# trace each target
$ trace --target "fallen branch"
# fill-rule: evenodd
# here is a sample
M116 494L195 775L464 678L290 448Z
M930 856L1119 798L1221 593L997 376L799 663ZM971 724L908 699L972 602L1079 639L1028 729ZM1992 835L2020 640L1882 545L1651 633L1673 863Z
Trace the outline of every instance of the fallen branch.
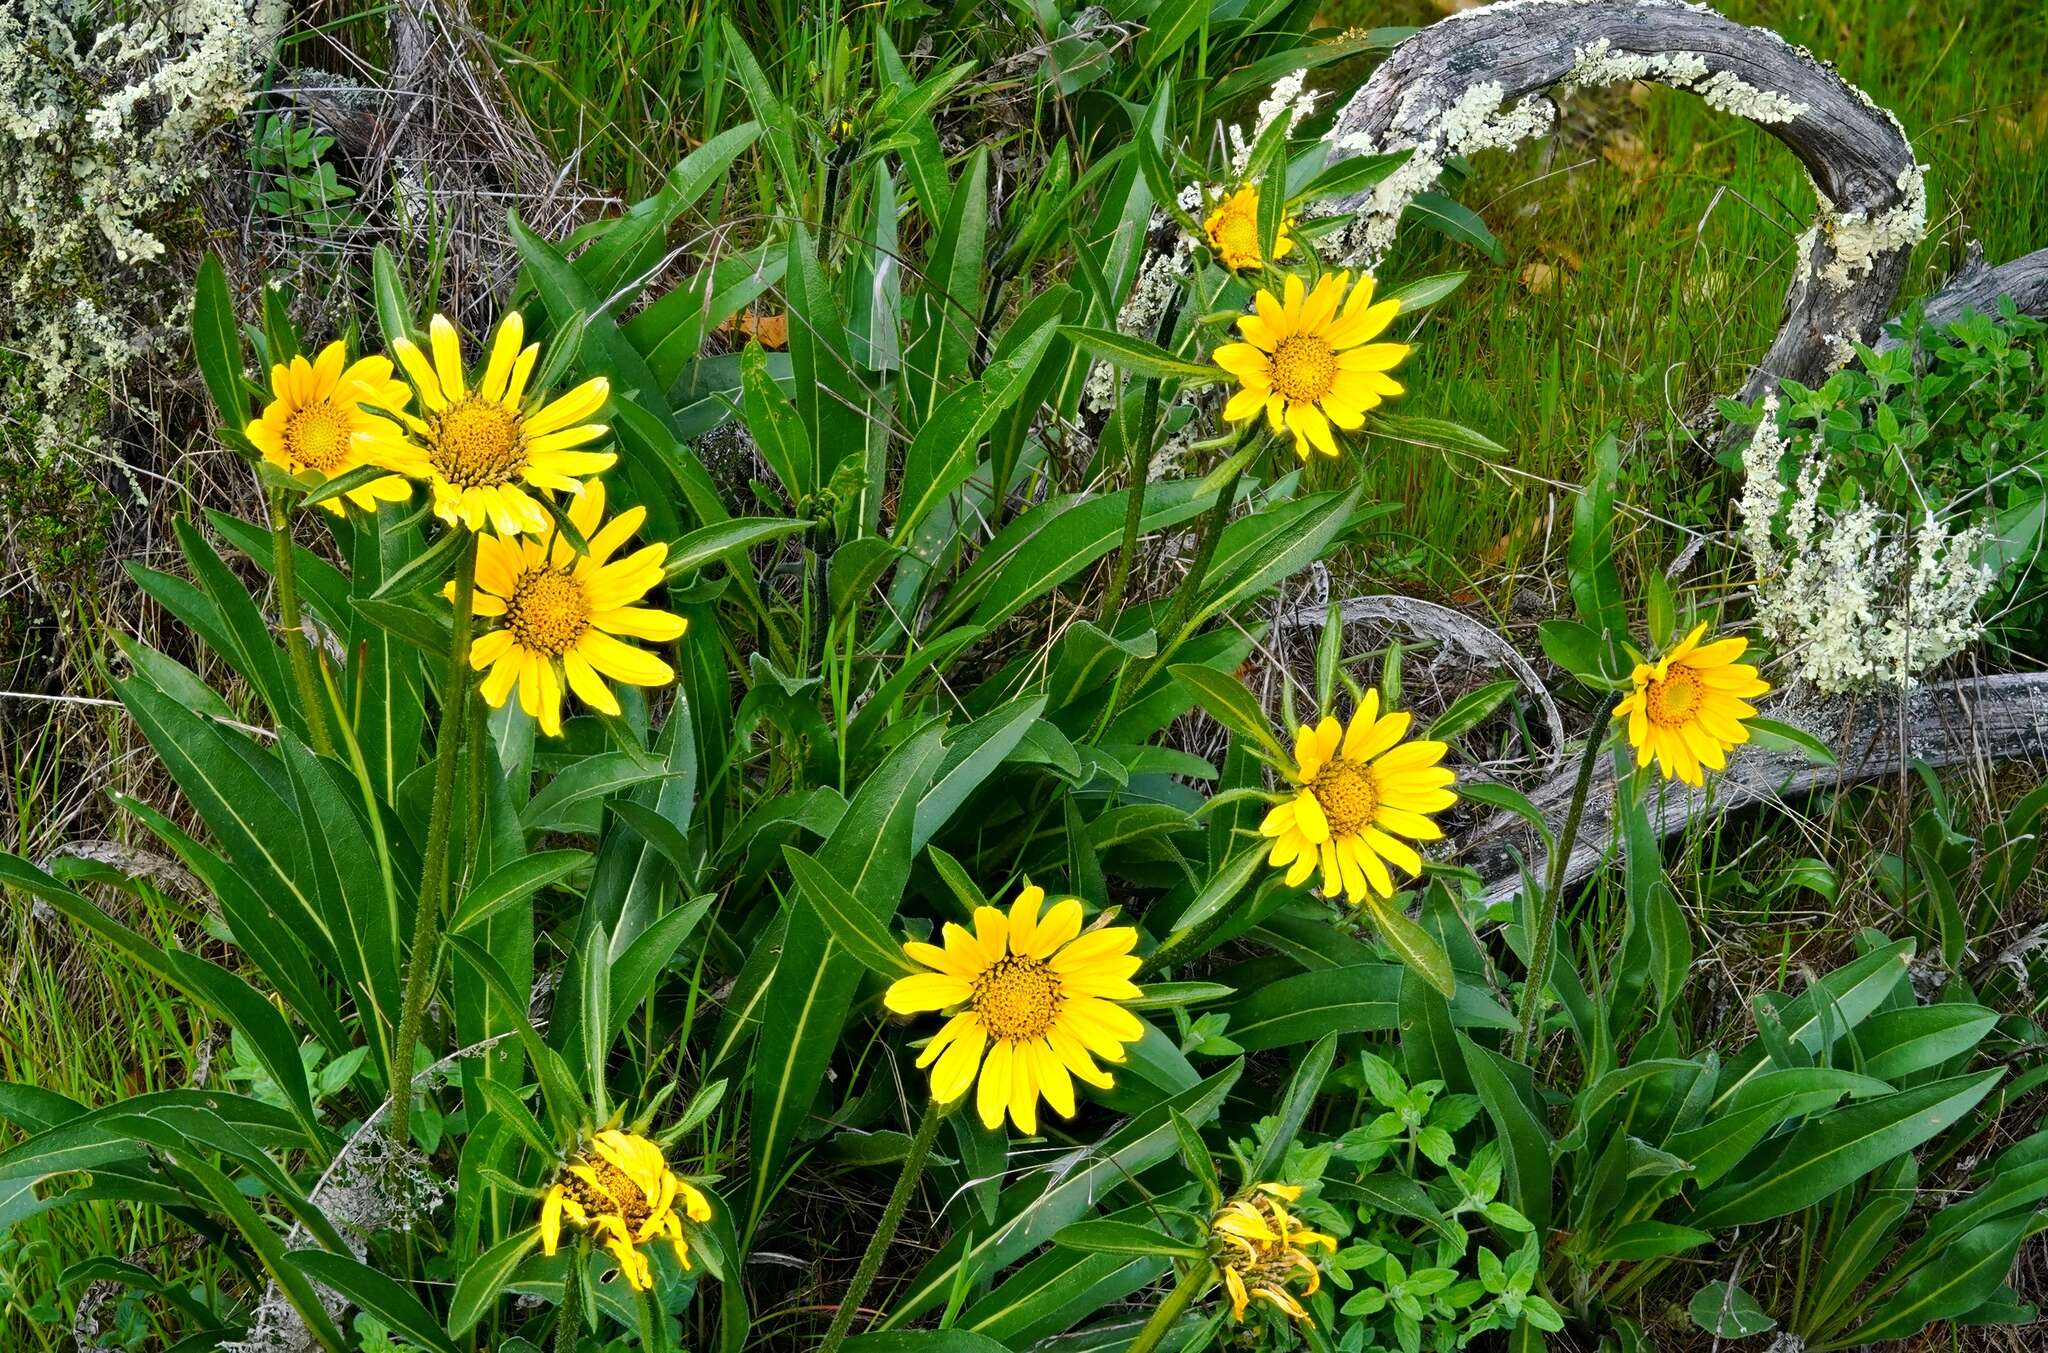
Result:
M1896 697L1869 698L1796 713L1776 708L1767 712L1814 735L1834 751L1836 766L1818 765L1801 755L1744 747L1732 755L1727 773L1711 776L1707 792L1671 782L1651 802L1651 821L1661 837L1699 819L1724 815L1757 804L1779 804L1811 792L1895 774L1916 759L1935 769L2005 760L2048 760L2048 673L2000 675L1930 684L1905 695L1903 711ZM1520 887L1519 857L1539 879L1547 867L1547 853L1531 825L1512 814L1499 813L1458 838L1455 858L1483 875L1489 901L1511 897ZM1602 766L1565 868L1566 885L1581 881L1597 869L1612 844L1613 781L1610 764ZM1561 830L1571 785L1565 776L1552 778L1530 796L1554 835Z
M2009 297L2020 313L2032 316L2048 315L2048 249L2039 250L1995 267L1985 267L1980 249L1973 246L1971 257L1959 273L1922 303L1926 319L1937 325L1952 322L1970 310L1996 318L1998 298ZM1901 340L1887 332L1875 346L1879 352L1899 346Z
M1717 109L1753 122L1789 147L1816 185L1819 217L1803 238L1779 333L1740 394L1753 401L1785 377L1815 385L1846 357L1849 339L1871 342L1892 310L1912 248L1925 233L1926 191L1923 173L1897 120L1808 52L1766 30L1741 25L1707 8L1661 0L1511 0L1450 15L1401 43L1341 110L1331 134L1337 157L1414 150L1408 162L1369 191L1329 204L1328 211L1360 213L1341 233L1336 251L1357 263L1383 255L1407 206L1435 183L1449 157L1506 148L1549 132L1556 115L1546 93L1646 80L1695 93Z

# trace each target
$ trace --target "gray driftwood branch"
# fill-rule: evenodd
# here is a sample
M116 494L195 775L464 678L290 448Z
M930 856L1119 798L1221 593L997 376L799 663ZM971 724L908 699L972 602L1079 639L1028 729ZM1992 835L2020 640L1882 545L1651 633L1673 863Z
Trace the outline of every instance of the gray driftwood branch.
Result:
M1651 805L1652 822L1660 835L1677 831L1689 822L1760 804L1779 804L1817 790L1896 774L1916 759L1936 769L2006 760L2048 758L2048 673L1999 675L1929 684L1899 696L1871 697L1797 715L1774 708L1766 712L1806 729L1835 751L1836 766L1817 764L1805 757L1747 746L1731 754L1728 771L1710 778L1711 796L1671 781ZM1454 857L1483 875L1490 899L1506 898L1519 890L1518 856L1541 879L1548 866L1546 850L1527 822L1501 812L1459 837ZM1594 872L1611 846L1613 790L1611 768L1603 763L1566 865L1566 883L1576 883ZM1569 775L1552 779L1530 796L1554 834L1561 832L1571 786Z
M1766 30L1741 25L1707 8L1661 0L1505 0L1449 16L1402 42L1342 108L1331 135L1338 157L1414 149L1408 163L1366 193L1330 204L1331 210L1361 213L1345 230L1341 250L1356 262L1376 258L1390 243L1403 209L1436 182L1448 157L1518 144L1550 131L1556 115L1548 94L1642 79L1693 92L1721 111L1751 120L1788 147L1808 171L1819 200L1819 218L1803 237L1778 336L1741 391L1745 399L1757 398L1784 376L1814 385L1848 355L1848 340L1872 341L1894 305L1911 251L1926 230L1925 176L1898 121L1811 54Z

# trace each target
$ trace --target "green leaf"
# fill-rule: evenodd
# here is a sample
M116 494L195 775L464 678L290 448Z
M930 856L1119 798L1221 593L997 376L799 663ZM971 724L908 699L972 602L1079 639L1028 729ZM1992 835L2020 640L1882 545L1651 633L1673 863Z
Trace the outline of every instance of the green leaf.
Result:
M1576 676L1597 682L1602 679L1602 659L1603 647L1599 634L1586 625L1575 621L1553 619L1544 621L1539 626L1539 641L1546 655L1559 666Z
M1550 829L1543 815L1526 796L1508 786L1482 782L1460 782L1456 788L1460 797L1515 815L1533 827L1548 847L1552 839Z
M1175 357L1155 344L1111 330L1075 325L1062 325L1059 333L1078 347L1123 370L1152 378L1181 381L1201 386L1218 383L1227 379L1227 373L1217 366L1188 362Z
M1818 765L1835 766L1836 758L1831 748L1811 734L1790 724L1760 716L1755 716L1743 721L1743 726L1750 732L1752 741L1758 746L1781 752L1803 756Z
M1452 272L1418 278L1387 290L1379 296L1381 300L1397 300L1400 304L1399 315L1406 315L1419 312L1432 307L1456 292L1469 275L1464 272Z
M791 874L814 911L830 931L836 942L871 971L892 978L927 971L909 959L900 945L860 902L815 858L792 845L784 845L783 854Z
M1740 1287L1723 1281L1717 1281L1705 1285L1696 1293L1689 1305L1690 1316L1697 1326L1718 1338L1739 1339L1762 1333L1776 1327L1776 1320L1763 1311L1753 1297Z
M1140 1224L1099 1219L1071 1223L1053 1234L1052 1243L1060 1247L1090 1252L1138 1255L1159 1255L1191 1259L1207 1257L1204 1247L1189 1244L1155 1228Z
M1355 156L1338 160L1320 171L1294 195L1297 200L1305 201L1346 196L1363 191L1379 183L1408 161L1414 153L1413 147L1387 154Z
M251 389L246 379L242 343L223 266L217 255L209 251L198 267L191 321L195 358L224 430L239 444L250 413Z
M716 896L707 894L696 897L663 915L645 930L613 961L610 977L610 1014L607 1041L618 1033L632 1013L649 997L660 974L707 913Z
M1266 712L1256 697L1235 674L1208 665L1187 663L1169 666L1169 674L1223 727L1239 737L1258 743L1277 761L1288 761L1288 754L1271 727Z
M379 465L362 465L326 479L305 493L297 505L302 508L328 501L392 475L389 470Z
M757 338L750 340L742 351L739 362L742 384L742 409L746 427L762 457L779 480L789 501L796 505L817 491L817 468L813 460L810 435L798 411L783 394L768 371L765 349Z
M509 1283L514 1269L540 1242L538 1228L520 1228L464 1267L450 1303L447 1331L456 1339L464 1339L494 1306Z
M400 337L414 339L417 332L412 320L409 302L393 256L388 246L380 243L372 249L372 278L375 309L385 348L391 348Z
M1975 1048L1998 1021L1998 1013L1986 1007L1964 1002L1945 1002L1933 1005L1886 1011L1873 1015L1853 1035L1864 1054L1863 1074L1892 1082L1939 1065Z
M1542 1123L1514 1085L1515 1064L1497 1053L1461 1036L1467 1064L1482 1104L1501 1139L1510 1201L1532 1223L1539 1237L1547 1232L1552 1209L1553 1163L1550 1138Z
M1519 683L1512 679L1503 679L1472 690L1459 697L1428 725L1426 737L1437 740L1449 740L1477 725L1486 718L1517 689Z
M1619 470L1619 446L1612 432L1603 435L1591 450L1588 482L1573 503L1573 527L1567 550L1569 582L1578 620L1598 639L1602 656L1617 654L1628 633L1626 604L1615 563L1614 528L1615 500Z
M1720 1185L1701 1197L1688 1223L1705 1228L1721 1229L1780 1217L1825 1199L1857 1179L1919 1146L1974 1107L2003 1075L2002 1067L1975 1074L1949 1078L1889 1095L1853 1103L1809 1120L1765 1168L1753 1175Z
M1232 1008L1229 1037L1249 1052L1313 1041L1326 1033L1377 1032L1399 1027L1399 990L1404 967L1398 964L1371 962L1308 972L1280 980L1251 991ZM1452 1020L1457 1024L1506 1030L1514 1027L1513 1017L1468 985L1459 987L1451 1003Z
M448 924L449 933L459 933L480 925L501 910L528 897L589 863L591 856L585 850L561 849L535 853L515 859L497 869L464 892L455 914Z
M1498 266L1506 262L1504 249L1476 212L1442 193L1434 191L1418 193L1408 204L1407 213L1421 220L1450 239L1477 249Z
M338 1293L393 1331L415 1344L438 1353L458 1353L457 1348L440 1327L439 1323L409 1290L377 1270L348 1255L308 1249L290 1251L290 1260L310 1278Z
M1303 1057L1273 1115L1273 1128L1266 1136L1257 1159L1252 1162L1246 1181L1248 1186L1277 1178L1287 1151L1307 1119L1335 1060L1337 1034L1333 1032L1321 1037Z
M1666 1222L1646 1220L1624 1225L1611 1232L1591 1256L1596 1263L1623 1262L1659 1258L1684 1252L1710 1242L1714 1238L1707 1232Z
M715 561L724 561L737 572L748 568L743 552L756 546L808 528L811 522L793 518L742 517L703 526L684 536L671 547L664 566L668 578L678 578L702 568Z
M2007 1280L2019 1245L2036 1225L2032 1212L2024 1211L1976 1226L1940 1253L1939 1259L1916 1268L1900 1290L1875 1306L1866 1322L1843 1337L1815 1347L1822 1348L1864 1347L1892 1340L1909 1338L1934 1321L1962 1316L1992 1297Z
M1427 982L1447 999L1454 997L1458 988L1448 956L1438 942L1389 900L1368 892L1363 904L1370 912L1381 937L1404 964Z
M529 801L519 815L522 827L536 831L574 827L577 819L569 810L590 799L603 797L657 779L665 778L669 773L665 763L644 752L622 750L596 754L571 763Z

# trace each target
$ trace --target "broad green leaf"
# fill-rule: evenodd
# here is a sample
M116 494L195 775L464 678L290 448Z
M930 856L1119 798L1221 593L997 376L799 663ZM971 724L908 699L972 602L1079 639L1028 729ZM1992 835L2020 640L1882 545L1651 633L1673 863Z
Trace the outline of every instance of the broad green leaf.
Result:
M1758 716L1742 722L1754 742L1761 747L1802 756L1818 765L1831 766L1836 764L1835 754L1827 744L1804 730L1780 721Z
M439 1353L457 1353L456 1345L447 1337L439 1323L406 1287L350 1255L304 1249L290 1252L290 1260L311 1279L336 1292L410 1342Z
M817 491L817 468L814 462L810 436L795 406L785 397L768 372L765 349L757 338L750 340L741 353L742 407L746 427L760 454L779 481L790 504L798 504Z
M1407 916L1405 912L1391 900L1368 892L1363 905L1371 914L1382 939L1403 963L1449 1000L1456 994L1457 984L1447 955L1434 938Z
M242 342L223 267L218 256L210 251L202 258L197 274L191 322L195 358L222 425L238 446L241 442L243 425L249 420L252 392L245 376Z
M1810 1120L1795 1133L1787 1146L1758 1173L1723 1184L1700 1197L1689 1223L1706 1228L1724 1228L1780 1217L1817 1202L1931 1138L1972 1108L2004 1074L2001 1067L1979 1073L1949 1078L1882 1097L1852 1103Z
M1718 1339L1743 1339L1776 1328L1776 1320L1763 1311L1754 1298L1739 1286L1723 1281L1715 1281L1705 1285L1695 1294L1689 1305L1689 1314L1696 1325Z
M1886 1011L1871 1016L1853 1035L1863 1052L1863 1070L1866 1075L1891 1082L1941 1064L1974 1048L1999 1020L1996 1011L1967 1002L1946 1002L1934 1005Z
M1623 1225L1610 1233L1593 1254L1594 1263L1607 1263L1653 1259L1681 1253L1708 1243L1714 1238L1710 1233L1666 1222L1645 1220Z
M459 933L480 925L501 910L566 877L589 863L591 856L583 850L562 849L539 852L516 859L501 867L464 891L454 917L448 923L449 933Z
M1203 386L1228 380L1228 374L1215 365L1189 362L1175 357L1153 343L1112 330L1076 325L1062 325L1060 333L1077 347L1125 371L1155 379L1172 380Z
M1230 1039L1249 1051L1310 1042L1329 1032L1350 1033L1389 1030L1397 1027L1401 964L1371 962L1357 965L1322 969L1273 982L1250 993L1231 1008ZM1452 1018L1457 1024L1506 1030L1514 1027L1512 1016L1469 986L1460 986L1451 1001Z
M1461 1041L1477 1093L1502 1142L1509 1200L1534 1226L1539 1237L1547 1232L1552 1209L1553 1163L1550 1135L1514 1085L1514 1063L1465 1037Z
M1170 666L1168 671L1216 721L1233 734L1258 743L1276 761L1291 764L1289 754L1273 731L1268 715L1256 697L1235 674L1206 665L1184 663Z
M1204 1258L1207 1251L1203 1247L1182 1241L1154 1227L1132 1222L1091 1219L1071 1223L1053 1234L1052 1242L1055 1246L1089 1252L1134 1255L1157 1255L1194 1259Z
M1814 1346L1821 1349L1863 1347L1912 1336L1932 1322L1962 1316L1992 1297L2008 1279L2019 1244L2038 1226L2031 1212L2023 1212L1974 1227L1933 1261L1914 1271L1900 1290L1874 1306L1867 1321L1839 1339Z
M464 1339L496 1304L520 1262L540 1244L538 1228L523 1227L500 1241L462 1270L450 1303L447 1330L456 1339Z
M1257 1158L1251 1166L1245 1183L1250 1186L1280 1177L1280 1168L1288 1149L1308 1117L1335 1061L1337 1034L1329 1033L1320 1038L1303 1057L1277 1106L1272 1131L1266 1135Z
M840 947L872 971L891 978L927 971L911 960L883 925L818 861L792 844L783 846L785 862L808 903Z

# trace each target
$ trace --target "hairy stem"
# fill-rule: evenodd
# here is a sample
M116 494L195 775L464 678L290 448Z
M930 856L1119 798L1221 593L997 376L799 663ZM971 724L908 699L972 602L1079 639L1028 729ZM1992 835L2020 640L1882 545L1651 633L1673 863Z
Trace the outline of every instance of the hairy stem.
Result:
M579 1283L584 1265L585 1254L582 1244L578 1243L569 1253L569 1264L566 1272L553 1340L553 1353L576 1353L581 1317Z
M869 1242L852 1281L843 1297L819 1353L834 1353L843 1344L888 1251L910 1199L923 1172L939 1128L952 1106L927 1103L878 1227Z
M1534 934L1530 937L1531 960L1521 1006L1513 1052L1516 1061L1525 1061L1532 1043L1550 967L1556 922L1565 886L1565 871L1585 808L1593 774L1604 740L1605 726L1596 726L1588 736L1562 832L1550 850L1546 883Z
M446 898L455 778L467 726L466 709L469 688L476 536L469 532L457 557L451 645L443 684L436 747L436 764L428 835L397 1036L392 1053L390 1140L402 1150L408 1146L414 1049L439 960L440 926Z
M1193 1269L1182 1276L1175 1287L1159 1305L1128 1347L1127 1353L1152 1353L1194 1300L1211 1286L1215 1279L1215 1269L1209 1261L1203 1260Z
M327 725L325 699L315 678L311 654L302 623L296 580L295 557L283 492L273 488L268 495L269 519L274 549L274 570L280 621L290 666L313 749L320 755L331 755L334 749Z

